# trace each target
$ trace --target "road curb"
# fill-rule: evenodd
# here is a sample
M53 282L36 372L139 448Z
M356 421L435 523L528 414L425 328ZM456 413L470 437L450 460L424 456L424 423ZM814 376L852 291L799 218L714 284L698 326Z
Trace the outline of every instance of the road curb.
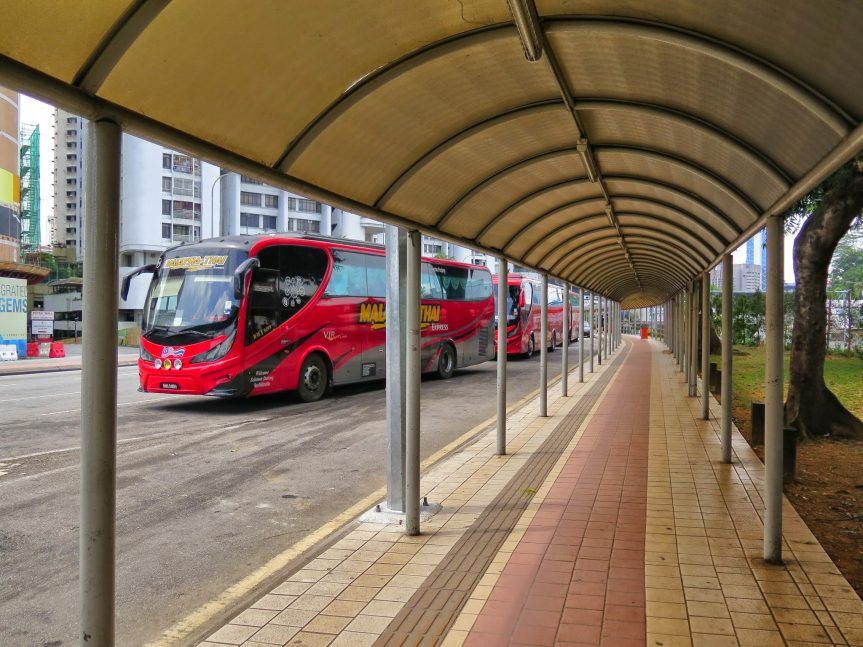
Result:
M6 370L0 369L0 377L5 377L12 376L62 372L77 371L81 370L82 366L61 366L59 367L50 367L37 369L24 367L20 370L14 369ZM120 368L122 367L137 366L137 356L133 362L118 362L117 367Z

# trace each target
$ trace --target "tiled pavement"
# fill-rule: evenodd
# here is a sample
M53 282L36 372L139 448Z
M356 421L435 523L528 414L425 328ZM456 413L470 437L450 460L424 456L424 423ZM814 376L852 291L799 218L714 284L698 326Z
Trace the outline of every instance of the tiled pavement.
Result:
M446 645L682 645L863 644L863 605L787 501L784 510L786 567L767 566L760 558L763 465L735 430L733 466L719 464L718 406L713 407L710 421L701 421L699 400L686 397L682 375L658 343L631 339L582 384L570 384L570 398L560 398L559 386L550 389L548 418L537 418L535 401L526 405L508 419L509 457L496 457L494 429L423 475L422 488L429 500L442 503L443 510L423 524L423 536L404 537L398 525L362 524L201 643L203 647L222 645Z

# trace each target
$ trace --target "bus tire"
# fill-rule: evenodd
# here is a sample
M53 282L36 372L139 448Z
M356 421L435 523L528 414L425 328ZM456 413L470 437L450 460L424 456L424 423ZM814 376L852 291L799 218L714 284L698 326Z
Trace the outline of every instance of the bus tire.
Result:
M533 334L531 334L528 341L527 350L523 353L524 359L528 359L532 357L535 351L535 340Z
M449 379L453 375L456 364L456 357L454 348L449 343L442 345L438 360L437 374L440 379Z
M548 352L553 352L557 346L558 344L556 335L556 331L552 331L551 341L550 345L548 348Z
M315 402L321 399L328 389L329 379L327 364L321 355L317 353L312 353L305 358L300 368L297 388L297 392L300 398L304 402Z

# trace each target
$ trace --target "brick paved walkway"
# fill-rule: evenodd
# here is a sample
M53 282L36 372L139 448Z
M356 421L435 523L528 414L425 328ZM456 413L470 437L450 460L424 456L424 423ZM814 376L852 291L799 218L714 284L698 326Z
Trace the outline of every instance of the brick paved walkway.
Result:
M784 510L786 567L766 566L761 559L763 465L735 429L733 466L719 464L718 405L711 408L712 420L701 421L699 401L688 397L681 374L659 344L631 339L564 399L556 386L549 392L549 418L537 418L535 401L513 414L508 421L509 456L494 456L494 429L423 474L422 491L444 508L423 525L423 536L406 538L398 525L363 523L201 643L202 647L221 645L357 645L655 645L863 645L863 604L786 500Z

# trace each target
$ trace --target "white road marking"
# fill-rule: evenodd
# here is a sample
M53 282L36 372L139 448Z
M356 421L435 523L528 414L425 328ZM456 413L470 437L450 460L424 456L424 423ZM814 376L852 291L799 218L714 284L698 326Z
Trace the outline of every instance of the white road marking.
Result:
M131 406L172 399L172 400L176 400L176 396L166 396L168 397L155 398L131 402L119 403L118 402L117 407L127 406ZM65 410L53 412L38 414L43 417L63 414L80 412L80 409L71 409L69 410Z
M71 395L80 395L80 390L75 392L51 393L46 394L29 396L25 396L2 400L0 400L0 403L12 402L16 402L21 400L25 400L43 398L53 398L58 396Z

